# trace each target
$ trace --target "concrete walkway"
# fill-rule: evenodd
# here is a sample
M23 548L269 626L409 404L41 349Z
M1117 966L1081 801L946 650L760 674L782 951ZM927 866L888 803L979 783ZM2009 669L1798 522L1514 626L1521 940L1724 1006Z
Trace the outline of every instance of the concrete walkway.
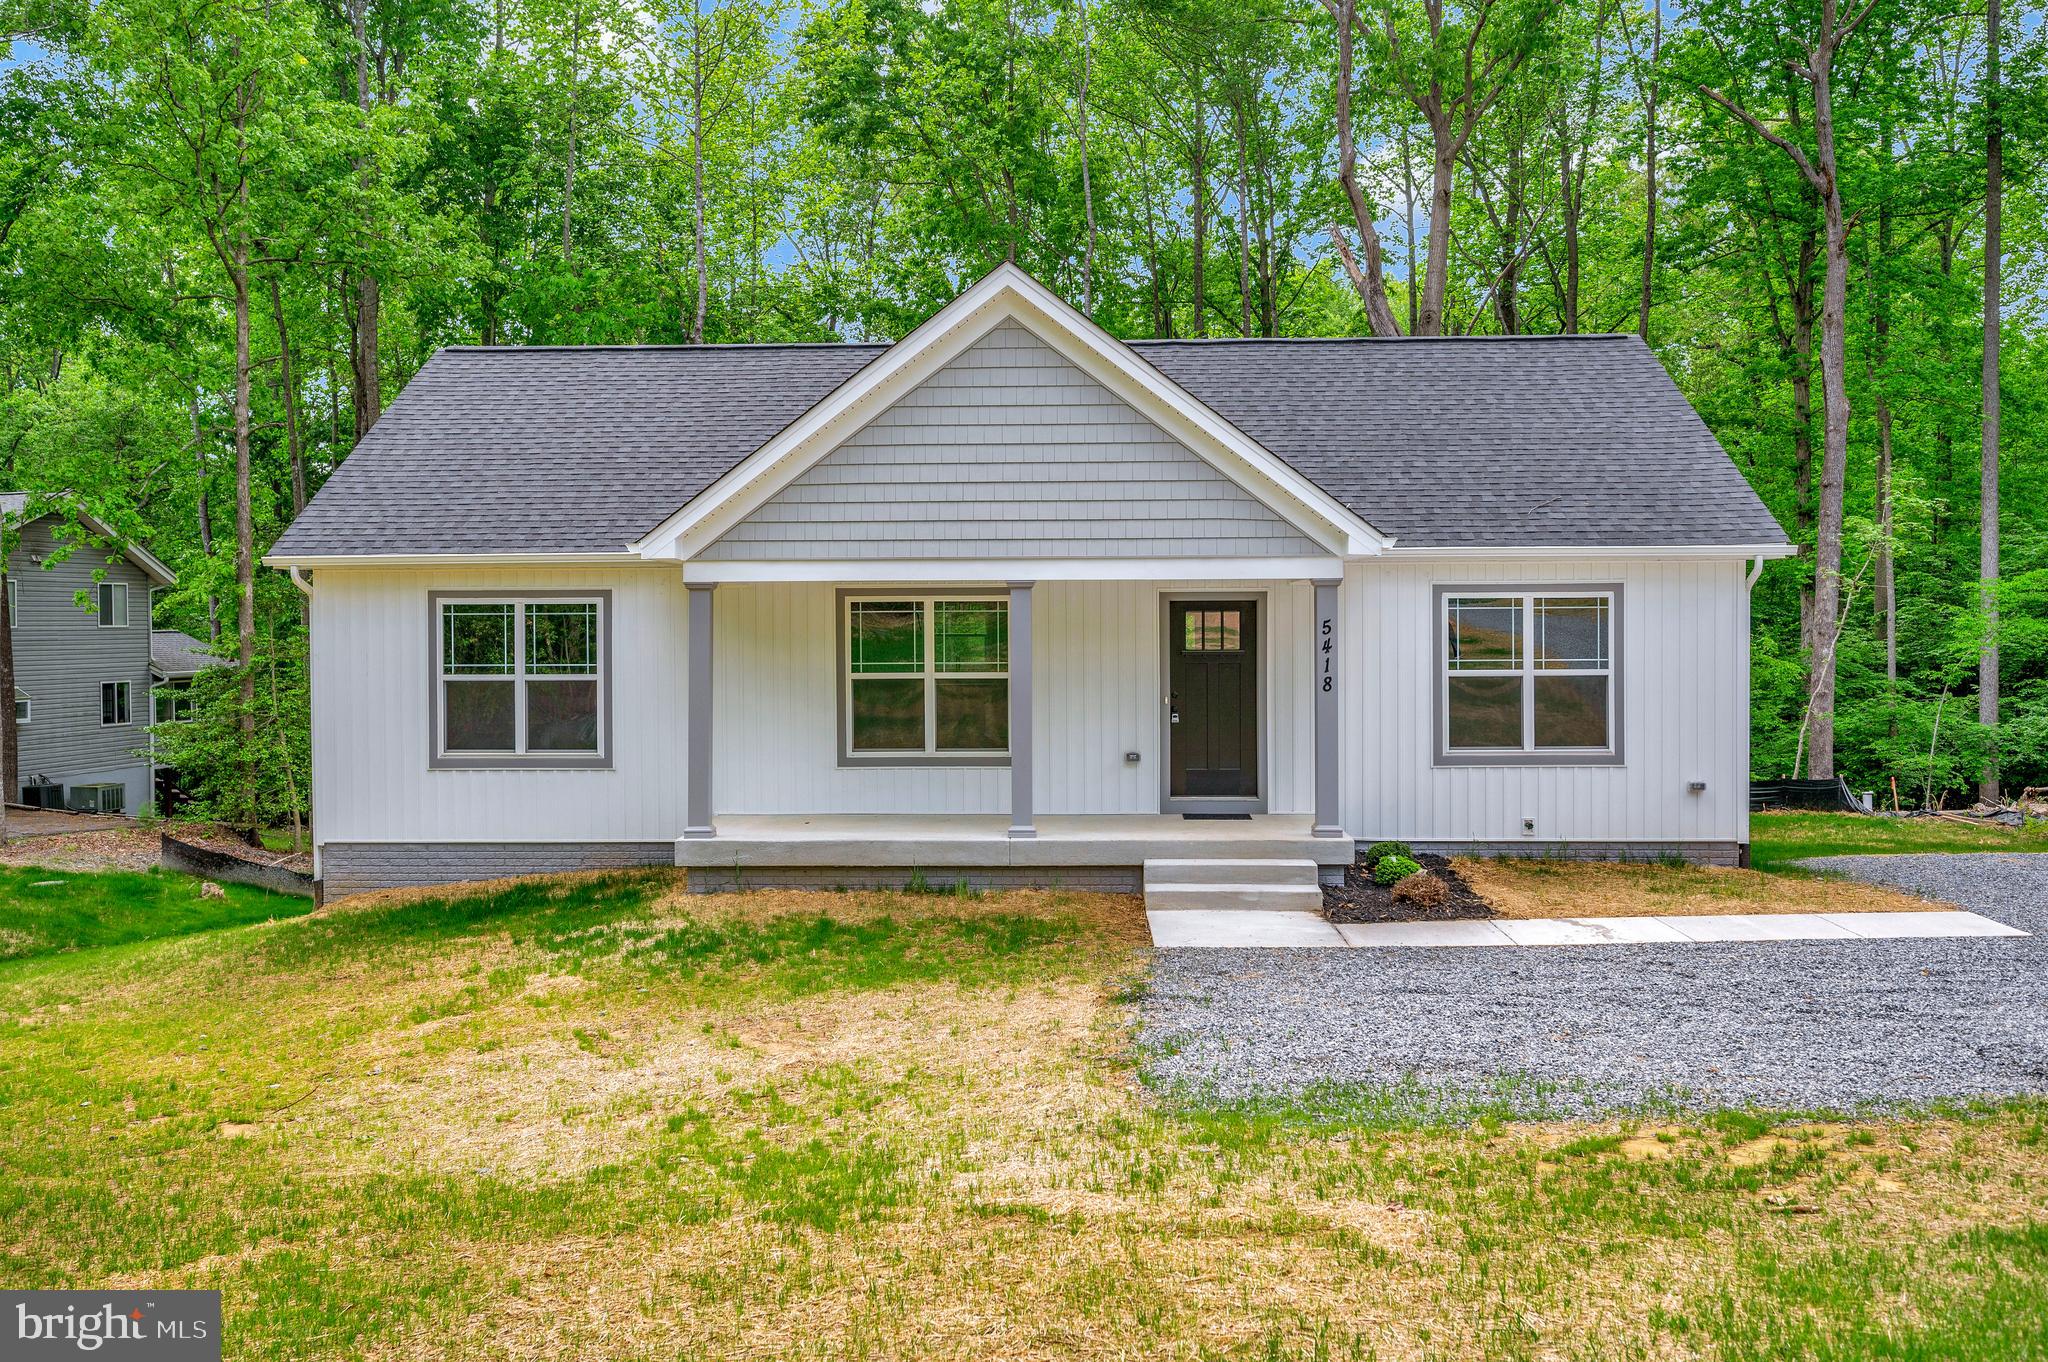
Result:
M1331 924L1318 913L1281 911L1161 910L1147 913L1156 948L1397 948L1528 947L1584 945L1662 945L1691 943L2026 936L2030 933L1969 911L1935 911L1822 914L1748 914L1541 919L1511 919L1369 924Z

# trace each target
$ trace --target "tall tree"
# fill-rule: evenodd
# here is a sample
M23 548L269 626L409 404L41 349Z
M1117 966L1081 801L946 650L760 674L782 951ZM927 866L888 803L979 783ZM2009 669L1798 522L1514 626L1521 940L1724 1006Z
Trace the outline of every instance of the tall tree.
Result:
M1820 314L1823 391L1823 460L1817 521L1810 695L1810 773L1821 778L1834 775L1834 725L1849 414L1846 374L1846 306L1849 234L1853 223L1844 208L1834 109L1834 64L1845 43L1869 15L1877 0L1864 0L1863 7L1844 20L1835 0L1822 0L1818 26L1810 37L1797 39L1801 52L1785 64L1810 87L1813 105L1814 154L1768 126L1735 100L1703 84L1700 93L1732 114L1791 160L1821 203L1826 225L1825 278Z
M1987 45L1984 71L1985 153L1986 162L1983 287L1983 345L1981 387L1980 536L1979 572L1986 626L1979 662L1979 723L1995 733L2000 721L2000 650L1998 641L2000 562L2000 381L2003 130L2000 103L2000 0L1987 0ZM2001 794L1996 740L1990 746L1980 785L1981 798L1995 803Z

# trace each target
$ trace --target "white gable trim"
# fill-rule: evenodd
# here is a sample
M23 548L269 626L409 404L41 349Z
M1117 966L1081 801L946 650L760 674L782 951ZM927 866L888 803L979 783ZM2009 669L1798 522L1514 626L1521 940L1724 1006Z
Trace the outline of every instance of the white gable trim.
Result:
M1377 555L1393 542L1062 301L1020 269L1005 263L884 353L629 548L649 558L691 558L753 512L858 430L1005 320L1016 321L1318 544L1343 557Z

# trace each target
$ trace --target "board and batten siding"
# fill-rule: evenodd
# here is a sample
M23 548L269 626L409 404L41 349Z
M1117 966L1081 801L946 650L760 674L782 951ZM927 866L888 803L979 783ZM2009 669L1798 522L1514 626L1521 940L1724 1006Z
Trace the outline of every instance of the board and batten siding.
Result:
M1517 848L1565 843L1747 843L1749 613L1744 563L1736 560L1586 558L1569 560L1388 562L1351 565L1344 584L1346 682L1340 720L1344 753L1340 799L1345 829L1357 838L1508 844ZM1622 590L1619 657L1624 762L1613 766L1435 766L1436 586L1490 583L1504 587L1620 583ZM1522 819L1536 819L1534 835L1523 835Z
M686 593L674 565L602 570L533 568L321 569L312 574L313 817L320 843L571 842L670 842L682 833L686 762ZM429 592L610 590L613 762L606 770L428 770L431 673Z
M1173 594L1266 593L1264 683L1269 716L1262 744L1270 812L1307 812L1313 805L1313 714L1308 680L1312 593L1301 583L1055 582L1034 587L1034 771L1038 814L1158 813L1161 806L1164 599ZM829 584L764 584L719 586L715 618L715 805L719 813L1006 813L1010 773L1003 767L840 767L838 757L837 589Z
M31 699L31 720L19 729L19 768L24 782L42 776L69 786L115 780L127 786L126 810L134 814L152 801L149 723L152 719L150 689L151 580L123 556L87 545L74 546L66 558L44 565L58 549L49 519L25 525L8 563L19 596L13 638L17 689ZM95 573L129 586L129 626L105 627L77 602L81 590L96 601ZM126 680L130 687L130 724L102 725L101 684Z
M702 553L706 560L910 559L1284 557L1319 554L1320 547L1020 324L1004 321L798 477Z

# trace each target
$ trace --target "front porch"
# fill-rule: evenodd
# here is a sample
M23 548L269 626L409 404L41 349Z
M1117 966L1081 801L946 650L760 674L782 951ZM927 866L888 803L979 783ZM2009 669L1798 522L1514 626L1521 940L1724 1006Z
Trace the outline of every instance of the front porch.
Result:
M900 885L916 871L933 881L1136 889L1147 859L1291 860L1341 868L1353 853L1337 813L1337 580L1294 576L1299 564L1217 581L1142 575L1140 565L1094 566L1100 577L976 586L970 573L942 584L829 581L689 582L689 803L675 862L699 871L692 884ZM985 739L946 747L949 671L928 661L958 643L961 618L979 631L965 688L1000 697L970 715ZM875 652L868 621L878 618L908 635L873 673L859 664ZM876 693L907 696L910 720L861 708Z
M1039 815L1034 837L1014 837L1004 815L894 814L720 816L716 838L677 840L676 863L691 870L691 888L782 887L900 887L913 872L939 888L963 881L978 888L1031 884L1135 892L1141 885L1144 862L1161 859L1313 860L1326 880L1338 876L1354 855L1351 840L1314 836L1310 815L1277 813L1212 820L1162 814Z

